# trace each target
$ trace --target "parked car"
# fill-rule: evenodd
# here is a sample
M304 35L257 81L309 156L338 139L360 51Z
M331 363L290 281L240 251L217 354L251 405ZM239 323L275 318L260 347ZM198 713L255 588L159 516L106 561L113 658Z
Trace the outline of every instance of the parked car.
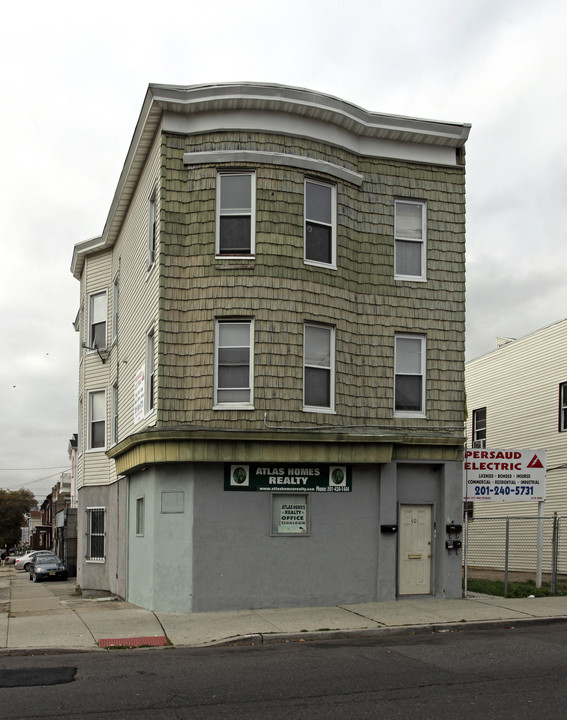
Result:
M43 550L39 550L35 551L31 551L20 557L16 561L14 565L15 569L20 570L29 571L30 564L33 559L38 555L48 555L52 556L55 554L51 551Z
M67 580L68 574L66 567L58 557L54 555L37 554L31 561L29 569L29 576L30 581L38 582L51 579L60 580Z

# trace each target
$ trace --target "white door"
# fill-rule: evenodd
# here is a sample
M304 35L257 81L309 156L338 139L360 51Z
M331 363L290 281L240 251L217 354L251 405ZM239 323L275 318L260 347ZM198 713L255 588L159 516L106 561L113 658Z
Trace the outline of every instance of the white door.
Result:
M432 507L428 505L400 505L399 563L399 595L431 594L431 552L432 530Z

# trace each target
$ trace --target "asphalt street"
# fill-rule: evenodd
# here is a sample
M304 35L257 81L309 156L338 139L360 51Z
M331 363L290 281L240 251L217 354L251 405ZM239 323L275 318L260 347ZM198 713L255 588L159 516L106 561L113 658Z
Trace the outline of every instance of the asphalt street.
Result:
M532 719L546 717L564 717L567 700L567 623L513 628L490 628L429 634L270 645L222 646L199 648L168 648L148 650L0 656L1 720L151 720L192 719L305 720L383 719L394 720L437 720L441 716L470 720Z

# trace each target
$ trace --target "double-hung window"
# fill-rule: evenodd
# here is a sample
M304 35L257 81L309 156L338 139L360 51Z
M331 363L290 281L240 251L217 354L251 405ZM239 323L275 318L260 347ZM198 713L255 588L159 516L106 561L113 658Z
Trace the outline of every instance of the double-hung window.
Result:
M332 327L307 323L304 326L304 409L309 411L324 412L334 412L335 373L335 364L334 360L335 348L335 331Z
M220 320L216 321L215 354L215 376L214 403L216 407L232 407L251 408L253 403L253 320Z
M92 350L96 349L105 351L107 342L107 291L103 291L89 295L89 316L88 314L89 329L88 348Z
M567 431L567 382L560 384L559 389L559 431L563 432Z
M395 200L395 276L400 279L415 280L426 280L426 208L425 203L415 201Z
M105 508L99 507L86 508L87 519L86 540L86 551L85 556L87 560L94 561L105 561Z
M487 418L486 406L475 410L473 410L472 421L472 443L473 448L486 448Z
M419 335L401 334L395 336L395 371L394 394L395 412L397 416L421 417L425 416L425 337Z
M255 172L218 172L217 179L216 245L216 255L243 256L253 255L255 250Z
M305 233L304 250L306 263L336 267L336 190L334 186L310 180L305 180Z
M106 390L99 390L88 393L88 450L104 450L106 445Z

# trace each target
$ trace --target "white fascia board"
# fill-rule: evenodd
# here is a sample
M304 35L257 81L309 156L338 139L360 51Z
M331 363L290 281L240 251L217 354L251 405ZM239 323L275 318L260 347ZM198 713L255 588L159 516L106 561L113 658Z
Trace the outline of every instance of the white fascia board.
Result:
M183 87L179 86L149 85L157 102L162 102L164 108L187 114L221 111L225 109L240 110L252 109L256 111L267 110L272 113L280 111L304 118L318 118L328 125L334 125L348 129L352 133L358 135L379 136L391 139L429 144L439 144L457 147L464 145L470 132L470 124L446 122L371 112L353 104L332 96L305 89L272 84L268 85L257 83L225 83L221 84Z
M71 267L71 272L76 279L80 279L82 272L85 257L90 254L99 251L105 247L104 237L98 236L88 240L75 244L73 252Z
M254 131L306 138L339 147L362 156L400 160L448 166L457 166L455 146L427 144L356 135L347 130L321 121L280 112L246 111L227 111L193 115L165 112L163 119L162 130L182 134L193 134L223 131Z

